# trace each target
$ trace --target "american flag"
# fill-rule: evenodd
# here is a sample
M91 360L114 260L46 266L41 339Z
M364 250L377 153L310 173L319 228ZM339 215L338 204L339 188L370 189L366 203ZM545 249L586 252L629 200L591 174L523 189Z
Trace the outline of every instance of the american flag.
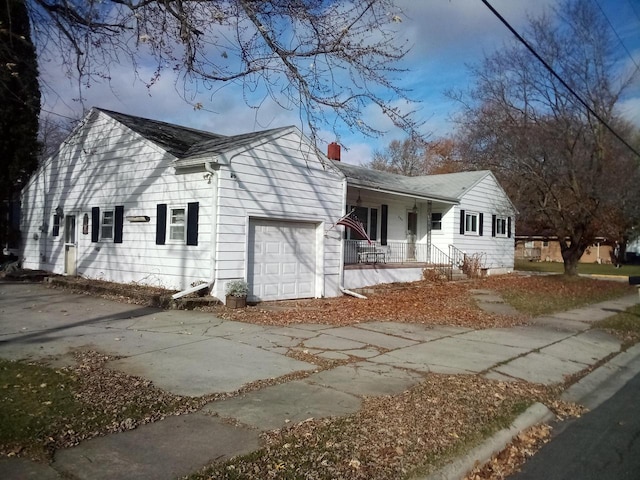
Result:
M367 240L369 244L373 244L369 237L363 225L354 214L354 209L336 222L337 225L343 225L357 232L361 236Z

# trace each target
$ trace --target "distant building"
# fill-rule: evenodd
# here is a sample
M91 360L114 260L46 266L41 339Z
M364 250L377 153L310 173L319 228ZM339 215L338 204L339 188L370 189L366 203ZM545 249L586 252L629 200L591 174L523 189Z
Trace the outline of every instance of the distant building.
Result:
M555 262L563 262L559 240L555 237L549 237L530 235L515 235L515 260L521 260ZM598 238L595 243L586 249L580 260L580 263L593 263L608 264L612 263L612 255L615 242L602 238Z

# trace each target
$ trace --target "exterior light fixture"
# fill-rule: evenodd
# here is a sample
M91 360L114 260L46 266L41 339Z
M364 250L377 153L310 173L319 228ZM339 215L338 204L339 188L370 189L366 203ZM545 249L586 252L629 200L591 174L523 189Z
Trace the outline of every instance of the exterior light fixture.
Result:
M362 205L362 199L361 201L360 190L359 193L358 197L356 201L356 206L359 207Z
M412 209L413 214L418 212L417 202L418 201L414 200L414 205Z

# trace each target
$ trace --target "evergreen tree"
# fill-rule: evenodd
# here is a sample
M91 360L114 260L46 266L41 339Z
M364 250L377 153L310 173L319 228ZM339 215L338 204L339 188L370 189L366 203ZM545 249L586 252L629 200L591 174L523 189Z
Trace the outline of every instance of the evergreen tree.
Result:
M0 244L4 247L7 243L12 244L17 240L17 222L14 205L18 201L19 191L37 166L38 143L37 138L40 107L40 97L36 53L30 34L30 26L25 0L5 0L0 3L0 158L2 162L0 178Z

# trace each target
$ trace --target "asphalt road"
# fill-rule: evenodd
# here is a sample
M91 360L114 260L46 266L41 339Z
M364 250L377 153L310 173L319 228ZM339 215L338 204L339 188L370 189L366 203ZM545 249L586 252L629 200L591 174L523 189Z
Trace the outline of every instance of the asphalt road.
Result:
M639 373L611 398L595 409L580 418L556 425L556 431L551 442L546 445L531 459L527 462L520 473L509 477L510 480L636 480L640 479L640 375Z

